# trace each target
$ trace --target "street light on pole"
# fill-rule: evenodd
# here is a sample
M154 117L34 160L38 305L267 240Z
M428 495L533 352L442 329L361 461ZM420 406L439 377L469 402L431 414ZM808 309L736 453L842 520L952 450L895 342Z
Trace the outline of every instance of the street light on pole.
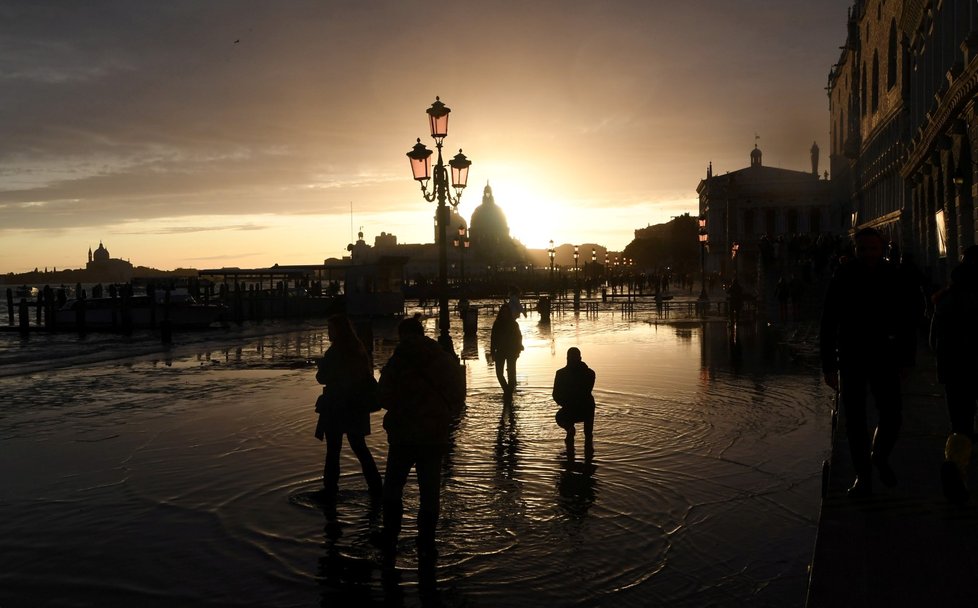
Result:
M449 190L449 176L442 157L442 145L448 129L448 117L451 110L436 97L436 101L426 111L429 118L430 135L435 140L437 152L437 161L432 175L431 159L432 151L428 149L417 138L417 143L408 154L414 179L420 183L424 199L429 202L437 201L436 215L439 276L438 280L439 302L439 343L449 351L455 352L449 332L449 318L447 276L447 225L450 215L447 203L457 208L462 191L466 185L471 162L464 156L460 148L458 154L448 162L451 169L451 186L455 191L454 197ZM431 193L426 189L429 178L433 180Z
M548 251L550 266L550 288L552 294L554 290L555 257L556 251L554 245L554 241L551 239L549 242L549 247Z
M465 277L464 272L465 268L464 264L465 254L466 250L470 247L470 240L467 234L467 229L465 224L459 225L457 235L453 241L453 246L459 249L460 253L460 287L464 288Z
M580 286L578 272L579 246L575 245L573 253L574 265L574 275L575 279L574 294L574 307L576 311L579 308L580 296Z

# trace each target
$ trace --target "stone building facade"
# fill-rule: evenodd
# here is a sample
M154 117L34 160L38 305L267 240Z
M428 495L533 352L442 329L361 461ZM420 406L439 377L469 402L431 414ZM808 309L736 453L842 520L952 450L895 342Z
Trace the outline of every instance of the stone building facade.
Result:
M713 175L712 164L708 167L706 177L697 187L700 220L705 220L707 239L705 265L707 272L719 272L728 280L736 271L742 281L752 283L756 280L762 242L801 238L814 241L821 235L841 233L844 214L832 196L831 182L818 176L818 146L813 144L811 151L812 167L810 172L763 166L761 150L757 146L750 152L750 163L748 167L721 175Z
M975 243L976 151L974 142L978 139L978 114L975 107L978 88L978 3L968 0L856 0L849 14L847 38L838 63L831 70L828 84L831 124L831 168L838 195L850 202L853 229L869 226L882 230L905 253L910 253L933 282L945 283L963 248Z

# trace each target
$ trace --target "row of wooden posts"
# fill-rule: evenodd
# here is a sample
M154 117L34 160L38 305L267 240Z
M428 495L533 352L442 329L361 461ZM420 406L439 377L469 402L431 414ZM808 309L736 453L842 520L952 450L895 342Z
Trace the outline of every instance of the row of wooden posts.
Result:
M239 325L246 321L260 321L273 318L305 318L328 315L339 307L336 297L289 296L285 285L281 283L273 290L265 290L254 284L236 282L232 284L208 285L192 285L190 291L197 301L206 305L215 304L226 308L220 319L223 324L234 322ZM22 296L18 303L11 288L6 289L8 323L12 328L15 324L24 335L33 329L55 330L70 329L85 333L86 327L85 303L88 299L86 292L79 283L75 288L76 300L74 322L67 328L58 326L55 311L66 305L68 299L65 287L55 289L45 285L33 302ZM132 284L109 285L108 296L114 300L112 330L128 333L132 330L130 310L131 310ZM164 335L164 341L169 341L170 329L166 319L166 311L170 301L171 288L166 285L159 287L151 284L146 287L152 305L151 317L155 322L156 290L163 289L165 294L160 307L160 323L151 323L154 328L158 325ZM100 284L92 289L93 297L101 297L104 290ZM30 324L32 311L35 316L34 325Z

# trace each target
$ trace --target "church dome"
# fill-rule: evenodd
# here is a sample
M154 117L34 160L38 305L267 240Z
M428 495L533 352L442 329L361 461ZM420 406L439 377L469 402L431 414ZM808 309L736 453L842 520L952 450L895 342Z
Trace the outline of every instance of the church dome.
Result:
M94 261L107 261L110 259L110 255L108 251L100 241L99 247L95 251L93 254Z
M495 203L491 188L488 184L485 188L482 203L473 211L470 226L470 236L475 247L478 241L498 243L503 239L509 239L509 228L504 212Z
M469 227L469 234L472 248L478 259L493 264L505 264L519 260L520 256L514 241L510 236L508 224L503 210L495 204L491 188L488 184L485 188L482 203L473 211Z

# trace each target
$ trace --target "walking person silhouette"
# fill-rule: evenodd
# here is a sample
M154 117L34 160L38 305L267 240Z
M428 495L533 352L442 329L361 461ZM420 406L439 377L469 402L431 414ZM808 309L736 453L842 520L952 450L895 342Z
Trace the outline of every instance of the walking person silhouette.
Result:
M849 447L857 478L847 492L850 497L866 497L872 493L872 466L876 466L882 482L889 487L897 484L897 478L889 462L902 422L901 379L907 376L915 358L915 330L912 293L899 270L883 258L885 243L881 233L871 228L863 228L854 235L856 257L840 266L829 283L821 320L820 351L825 384L840 392ZM867 427L867 389L872 393L880 417L871 441Z
M316 410L319 416L315 437L326 442L326 453L323 480L324 487L319 496L326 502L334 502L338 493L339 467L343 435L347 436L348 443L359 461L372 499L379 500L382 492L382 482L378 469L365 440L370 433L370 409L364 406L360 391L364 390L365 385L373 382L373 367L365 347L357 336L348 317L342 313L328 317L327 324L328 336L331 344L318 362L317 382L324 385L322 395L317 402Z
M403 491L411 468L416 470L419 489L419 498L417 547L419 558L429 561L436 557L435 532L440 511L440 487L442 459L450 444L451 423L455 413L460 411L465 399L464 382L455 359L434 340L425 336L422 324L415 317L402 320L398 327L399 344L381 372L378 390L381 406L387 410L383 420L389 444L383 491L383 529L376 539L385 553L385 561L394 561L403 515Z
M505 397L511 397L516 387L516 361L523 349L521 330L508 305L502 304L491 329L490 340L490 353L494 361L497 378L504 392ZM505 365L505 377L503 369Z

